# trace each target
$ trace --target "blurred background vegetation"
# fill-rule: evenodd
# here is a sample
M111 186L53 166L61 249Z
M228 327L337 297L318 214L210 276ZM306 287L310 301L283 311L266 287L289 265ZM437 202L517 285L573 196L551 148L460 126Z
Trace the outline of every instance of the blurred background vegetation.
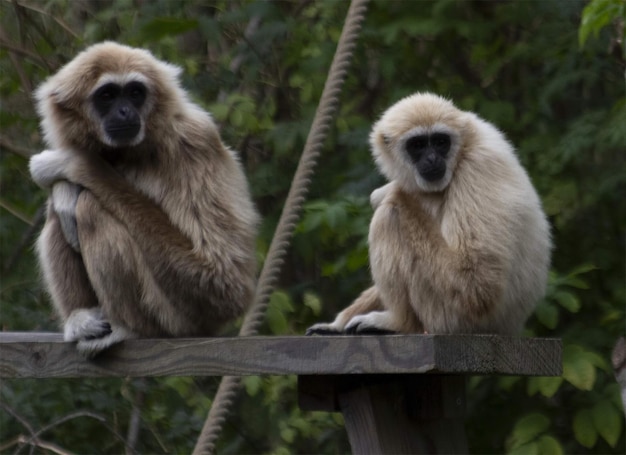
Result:
M621 0L465 1L392 1L372 1L341 100L340 112L329 135L276 292L271 299L263 334L300 334L313 322L329 319L369 284L366 238L371 211L367 195L384 181L375 170L366 142L371 123L392 103L414 91L434 91L496 124L513 141L539 192L552 224L555 246L549 292L528 324L527 335L564 338L564 376L557 378L480 377L470 379L467 423L470 448L475 453L624 453L624 415L609 360L612 346L625 331L626 191L625 1ZM348 5L345 1L0 0L0 253L1 257L0 326L2 330L58 330L39 281L32 246L46 196L29 178L26 159L43 148L31 95L33 88L87 45L107 39L148 48L156 55L184 67L184 84L195 100L214 114L226 142L240 151L264 223L258 244L260 262L267 250L326 77ZM0 453L190 453L220 378L172 378L137 380L3 380L0 389ZM295 377L249 377L219 442L218 453L344 453L350 451L339 414L301 412L296 405ZM36 434L38 448L27 443Z

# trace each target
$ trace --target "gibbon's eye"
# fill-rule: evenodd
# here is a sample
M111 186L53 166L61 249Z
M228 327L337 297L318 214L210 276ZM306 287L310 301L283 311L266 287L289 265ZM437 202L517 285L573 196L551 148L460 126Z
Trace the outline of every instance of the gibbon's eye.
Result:
M451 140L449 135L444 133L435 133L431 135L430 142L431 144L439 154L446 154L449 150L451 144Z
M428 136L424 135L420 135L418 136L414 136L407 140L406 144L406 148L409 152L421 150L428 146Z
M432 144L437 147L445 146L449 144L450 143L450 139L448 135L440 133L436 133L431 136L431 138Z
M417 163L422 157L425 152L426 152L429 145L429 137L426 135L418 135L410 138L406 141L405 148L407 153L413 162Z
M112 83L108 83L98 88L93 95L91 100L95 109L102 118L109 112L121 93L121 89L119 85Z
M146 86L142 82L135 81L131 82L124 87L124 91L128 98L136 107L140 107L144 102L146 98L147 92Z
M118 85L110 83L112 84L107 84L101 87L96 91L94 95L94 99L98 102L109 103L115 99L119 95L120 89Z

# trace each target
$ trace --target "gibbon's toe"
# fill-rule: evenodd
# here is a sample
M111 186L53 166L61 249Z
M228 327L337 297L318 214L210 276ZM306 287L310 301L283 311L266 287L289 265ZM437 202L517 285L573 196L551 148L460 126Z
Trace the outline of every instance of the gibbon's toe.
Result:
M318 335L336 335L343 334L342 330L335 327L331 324L327 323L318 323L306 329L305 336Z
M111 324L106 321L100 321L97 330L88 335L84 335L83 339L87 341L105 337L112 333Z
M110 324L104 319L100 308L96 308L79 309L74 311L65 322L64 327L64 341L76 341L100 338L109 335L111 332Z
M346 333L352 335L371 335L375 336L380 335L393 335L398 334L398 332L386 329L379 328L375 327L363 327L360 325L349 331L346 329Z
M112 346L124 340L129 339L136 338L136 335L123 327L117 326L109 326L109 333L105 336L97 338L81 340L77 342L77 349L86 359L94 359L98 354Z
M391 314L387 311L374 311L369 313L354 316L348 323L345 328L345 333L355 335L375 335L394 334L398 332L393 327L393 319Z

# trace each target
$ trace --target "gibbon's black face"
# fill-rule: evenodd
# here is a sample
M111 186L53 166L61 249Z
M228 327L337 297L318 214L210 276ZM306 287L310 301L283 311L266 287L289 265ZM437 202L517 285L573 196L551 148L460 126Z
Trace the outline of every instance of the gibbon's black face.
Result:
M428 182L435 182L444 177L446 170L446 159L451 146L451 139L449 134L436 132L429 134L422 134L414 136L408 139L405 144L405 148L407 153L417 169L421 177Z
M103 129L114 145L121 146L132 143L141 131L142 121L140 110L147 98L147 88L142 82L133 81L122 86L116 83L106 83L95 91L92 97L93 106L103 122Z

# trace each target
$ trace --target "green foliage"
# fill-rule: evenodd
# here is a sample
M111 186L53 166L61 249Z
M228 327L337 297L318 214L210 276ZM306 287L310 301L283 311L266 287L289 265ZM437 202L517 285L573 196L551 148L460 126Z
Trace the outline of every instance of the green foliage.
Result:
M555 248L547 295L529 322L526 335L562 337L564 346L563 376L555 378L481 377L470 380L467 426L472 453L624 453L624 422L619 394L607 359L617 336L624 334L624 261L626 221L626 98L624 94L624 1L616 0L517 2L461 2L454 0L391 2L380 0L371 4L339 104L339 114L331 128L282 272L278 290L272 294L262 334L300 334L315 321L328 320L368 286L367 233L370 218L369 193L383 183L368 150L368 129L384 109L404 95L426 89L452 98L461 108L474 110L507 133L540 193L552 225ZM5 330L55 330L57 322L40 287L29 232L46 195L29 180L26 156L43 148L30 93L41 81L87 45L108 38L144 47L184 69L183 82L194 100L212 112L225 142L240 152L257 205L264 218L258 242L258 258L263 261L320 96L348 6L347 2L175 1L168 0L88 2L20 0L0 3L0 126L0 326ZM166 378L149 380L3 381L0 396L0 446L28 433L27 423L45 440L77 453L122 453L134 407L141 411L140 437L135 448L140 453L190 453L210 405L219 379ZM297 407L294 377L246 377L244 390L218 444L218 453L345 453L349 449L340 414L302 412Z
M550 419L543 414L539 413L534 413L525 416L519 419L516 424L506 443L508 454L521 455L525 454L550 455L562 454L563 450L561 445L557 439L546 433L550 426Z
M616 23L617 33L621 32L622 43L626 33L626 5L624 1L620 0L593 0L583 9L582 18L579 30L579 43L582 47L592 33L597 38L600 31L612 22Z

